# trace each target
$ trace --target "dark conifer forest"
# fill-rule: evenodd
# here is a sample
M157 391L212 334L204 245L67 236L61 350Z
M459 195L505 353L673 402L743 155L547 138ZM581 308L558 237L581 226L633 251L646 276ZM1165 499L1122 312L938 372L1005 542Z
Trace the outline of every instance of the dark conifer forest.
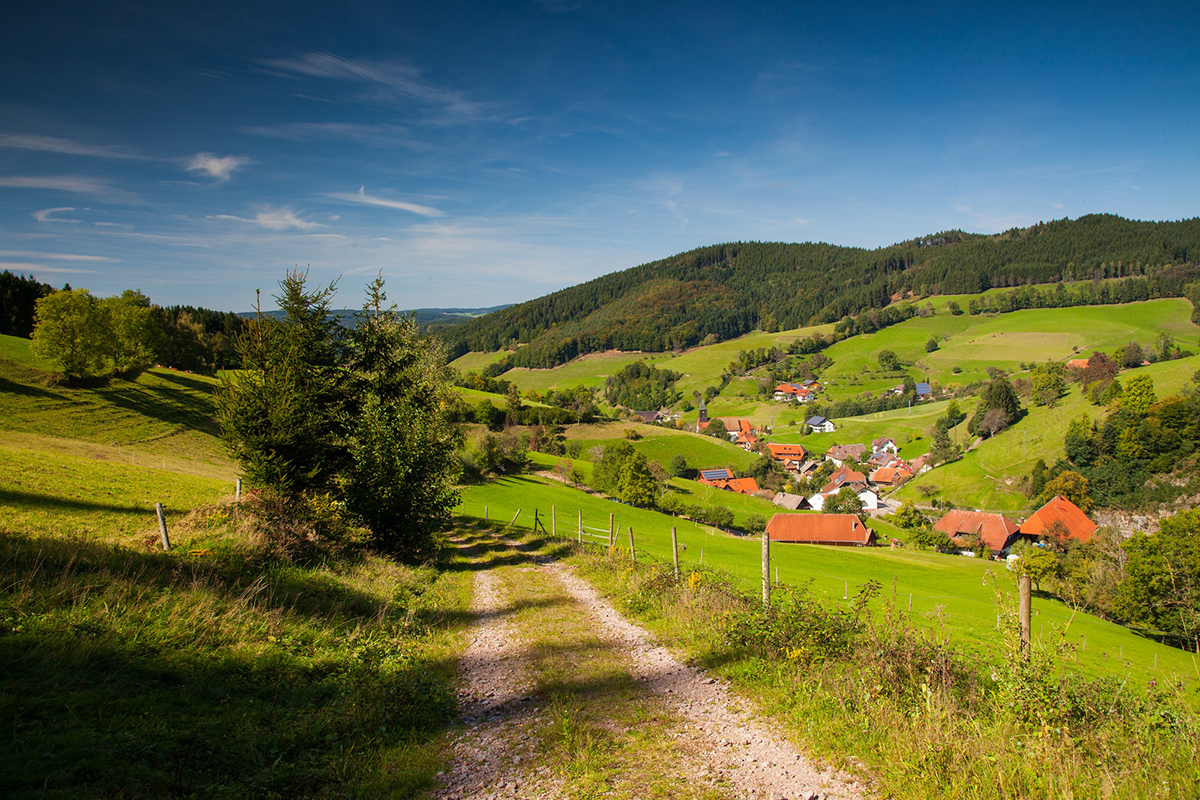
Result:
M521 344L508 366L551 367L585 353L610 349L664 351L733 338L757 328L770 331L838 321L871 309L881 309L899 297L976 293L992 288L1086 280L1129 279L1118 284L1099 284L1090 302L1105 303L1184 295L1187 284L1200 278L1200 218L1171 222L1139 222L1112 215L1093 215L1074 220L1060 220L992 235L948 231L873 250L812 243L801 244L744 242L708 246L611 274L440 331L454 357L470 351L492 351Z

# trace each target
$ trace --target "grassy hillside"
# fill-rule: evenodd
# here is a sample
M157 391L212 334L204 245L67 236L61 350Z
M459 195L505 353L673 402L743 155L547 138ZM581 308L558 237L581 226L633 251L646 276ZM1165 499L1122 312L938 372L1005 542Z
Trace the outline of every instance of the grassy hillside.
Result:
M707 467L730 466L736 469L744 469L752 463L756 456L723 440L690 432L655 426L633 423L595 424L570 426L566 432L567 441L579 441L586 454L587 449L613 439L624 438L631 432L640 435L640 439L631 441L632 446L648 458L668 466L673 455L683 454L691 467L700 468Z
M997 511L1026 513L1031 510L1029 499L1021 492L1020 479L1029 473L1039 458L1050 464L1064 456L1063 441L1069 422L1085 413L1093 419L1102 419L1105 411L1085 400L1077 386L1072 386L1069 393L1052 408L1029 406L1025 417L1011 428L984 442L961 459L919 476L904 486L897 494L897 499L922 500L921 486L938 486L939 496L959 506ZM1158 396L1163 397L1180 391L1200 366L1199 356L1160 363L1121 373L1122 381L1134 374L1148 374L1153 378Z
M913 615L931 625L946 624L956 640L968 642L982 654L996 653L997 594L1013 595L1015 583L1002 564L964 557L884 548L835 548L801 545L775 545L772 549L772 575L777 565L781 581L794 585L811 581L814 592L834 602L871 579L881 583L888 598L893 594L906 609L911 594ZM550 481L528 476L516 476L465 489L458 514L482 517L485 504L492 519L510 521L519 508L518 527L530 527L535 508L546 523L551 506L555 506L561 534L575 535L579 511L586 527L607 529L610 512L620 529L617 546L628 549L628 527L632 525L638 554L670 560L670 529L676 526L684 563L723 568L752 589L760 580L761 544L757 538L730 537L705 526L599 498ZM1062 642L1070 646L1064 664L1089 676L1127 676L1139 686L1174 675L1200 689L1200 681L1189 654L1148 640L1122 627L1073 610L1056 601L1040 598L1035 601L1034 635L1051 643ZM608 534L587 530L588 541L606 543Z
M366 552L331 549L288 560L267 545L283 527L270 508L253 497L233 505L234 472L212 422L211 379L161 370L91 388L52 386L25 340L0 336L0 708L0 794L6 798L412 796L429 789L445 757L438 735L451 717L455 659L469 599L469 572L449 554L441 569L405 567ZM154 503L166 507L173 549L161 552Z

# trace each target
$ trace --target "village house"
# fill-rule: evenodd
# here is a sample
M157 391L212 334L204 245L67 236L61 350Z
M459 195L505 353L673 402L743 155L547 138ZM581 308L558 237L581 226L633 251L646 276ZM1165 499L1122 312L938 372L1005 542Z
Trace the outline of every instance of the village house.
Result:
M886 437L872 439L872 452L875 453L889 452L894 454L898 453L898 447L893 439Z
M652 424L656 422L668 421L672 418L668 413L661 411L639 411L632 414L648 424Z
M866 447L861 444L849 444L845 445L836 445L826 450L825 459L833 462L840 468L846 460L851 460L859 461L866 452Z
M1034 540L1044 535L1054 536L1058 535L1075 539L1084 543L1090 541L1098 525L1093 521L1075 504L1061 495L1057 495L1022 523L1019 529L1020 535Z
M815 415L806 420L805 424L815 432L826 432L824 433L834 432L836 429L833 423L826 418L818 415Z
M827 499L834 497L844 488L849 487L853 489L863 504L863 510L871 510L878 509L881 505L879 496L869 485L864 474L844 466L833 472L830 476L829 480L818 493L808 498L808 502L811 507L818 510L822 509Z
M797 467L807 458L807 451L802 445L796 444L785 444L769 443L766 446L771 456L774 460L783 464L789 469L793 469L789 465L794 462Z
M814 399L815 395L815 390L802 384L790 383L782 383L775 388L774 397L776 401L806 403Z
M803 496L784 492L779 492L774 495L772 502L776 505L782 508L793 511L807 507L807 500Z
M1001 514L962 510L952 510L933 525L934 529L945 533L957 546L965 548L973 546L973 538L977 540L993 552L998 554L1007 550L1019 536L1019 526Z
M708 469L701 469L698 481L703 484L712 485L717 481L725 481L733 479L734 475L728 468L712 468Z
M775 514L769 522L766 530L770 541L785 543L801 543L840 546L867 546L875 543L875 534L854 514Z
M898 466L885 466L875 470L869 476L869 483L875 486L897 487L913 477L914 473L900 462Z

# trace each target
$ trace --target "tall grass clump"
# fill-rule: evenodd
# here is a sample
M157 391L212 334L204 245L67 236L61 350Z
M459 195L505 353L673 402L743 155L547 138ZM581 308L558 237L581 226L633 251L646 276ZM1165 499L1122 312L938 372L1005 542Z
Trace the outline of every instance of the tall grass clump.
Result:
M68 538L0 532L0 742L0 795L7 797L214 797L407 796L429 787L441 760L435 736L453 712L453 634L464 622L468 591L462 573L425 566L404 566L338 540L305 518L289 517L268 497L199 509L171 530L178 548L166 553Z
M1035 645L1028 651L1020 650L1016 616L1003 591L996 594L1001 622L997 650L982 654L956 644L944 625L918 625L889 598L873 603L882 588L872 581L841 603L817 599L804 586L774 588L771 608L738 590L729 577L712 570L686 569L677 580L670 567L655 563L630 567L627 559L589 553L580 556L589 575L669 642L687 650L700 665L725 675L794 733L814 755L869 779L881 796L900 798L968 797L975 798L1050 797L1099 798L1200 796L1200 723L1181 682L1137 685L1111 678L1089 679L1070 669L1070 646Z

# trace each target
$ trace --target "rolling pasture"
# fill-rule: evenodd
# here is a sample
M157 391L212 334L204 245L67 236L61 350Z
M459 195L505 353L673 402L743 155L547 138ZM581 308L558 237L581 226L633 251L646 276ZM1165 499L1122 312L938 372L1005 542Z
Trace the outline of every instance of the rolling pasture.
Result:
M882 586L879 603L895 599L896 606L907 613L910 594L913 619L935 629L942 625L953 637L986 657L997 654L996 614L1011 612L1016 582L1001 563L963 557L891 548L847 548L776 544L772 546L772 577L777 566L780 581L794 585L810 582L812 592L836 603L872 580ZM515 476L465 488L457 514L483 518L485 505L490 518L508 523L520 509L517 528L530 528L535 507L548 530L550 507L555 506L559 536L577 537L578 513L582 512L584 526L605 531L585 530L585 541L606 547L610 513L619 529L615 545L628 554L628 528L632 525L638 559L649 557L670 563L670 527L677 527L683 566L705 566L728 571L747 590L754 591L760 582L761 546L759 538L730 536L704 525L611 501L534 476ZM1143 688L1149 681L1178 676L1194 688L1200 685L1191 654L1157 643L1120 626L1071 609L1058 601L1035 597L1033 636L1067 647L1063 664L1091 677L1112 676Z

